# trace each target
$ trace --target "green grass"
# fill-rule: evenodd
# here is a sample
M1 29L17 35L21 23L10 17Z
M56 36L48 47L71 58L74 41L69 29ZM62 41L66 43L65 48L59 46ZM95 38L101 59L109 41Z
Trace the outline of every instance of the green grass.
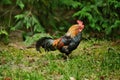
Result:
M71 53L73 54L70 55L68 60L64 60L60 52L58 51L45 52L41 53L36 52L35 49L30 48L32 49L21 50L10 47L7 47L7 49L3 49L0 53L0 80L70 80L70 78L73 78L77 80L107 80L114 79L119 80L120 78L120 49L120 45L113 45L112 46L113 42L107 41L103 41L92 39L93 40L83 41L82 41L78 48Z

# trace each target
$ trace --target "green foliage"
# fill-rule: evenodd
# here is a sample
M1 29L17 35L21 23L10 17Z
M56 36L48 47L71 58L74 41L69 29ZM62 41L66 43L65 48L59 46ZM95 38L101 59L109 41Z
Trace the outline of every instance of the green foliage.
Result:
M31 31L36 32L44 32L44 29L43 28L35 16L30 12L25 12L25 13L17 15L15 17L17 21L17 25L16 23L15 27L12 27L12 30L16 29L20 29L25 27L27 29L31 29Z
M3 30L1 26L0 33L0 41L3 41L6 45L9 41L8 36L9 36L7 31L4 29Z
M0 30L0 35L4 35L8 36L8 35L7 31L3 30Z
M109 0L105 1L101 0L101 1L94 0L92 1L88 1L90 2L85 1L81 1L81 5L78 11L73 14L73 17L77 17L76 16L85 21L86 22L86 26L87 30L92 31L90 30L92 27L92 30L100 32L104 32L107 35L111 35L113 32L113 30L120 29L119 25L120 23L119 24L120 20L120 15L118 14L120 14L118 10L119 10L120 6L120 2L119 2L116 0Z
M12 4L12 1L10 0L1 0L1 3L4 4Z
M22 10L25 6L24 3L20 0L17 0L16 3Z
M22 29L23 31L23 29L27 31L24 31L23 35L23 39L24 37L26 41L24 42L27 44L32 44L35 40L36 42L36 38L33 37L37 35L34 35L34 33L41 33L41 35L44 31L44 29L36 17L29 11L30 12L27 11L22 14L19 14L15 16L16 22L17 22L15 26L11 28L11 30ZM34 36L30 38L30 36L32 36L33 34Z
M51 34L52 35L59 36L63 35L74 22L78 19L82 20L83 21L85 25L85 29L87 33L93 32L100 34L98 33L102 33L106 36L118 36L120 33L119 34L120 26L119 28L120 22L120 2L117 0L108 0L106 1L102 0L96 1L98 0L89 0L91 1L83 0L85 1L79 0L15 0L17 1L11 0L2 0L0 3L0 14L1 12L0 19L1 23L5 24L7 26L5 29L8 33L12 31L13 30L20 29L27 33L32 33L32 35L36 34L37 33L42 33L46 32Z
M65 5L69 8L70 7L74 8L78 8L81 4L81 3L74 0L68 0L70 1L66 0L62 1L64 0L60 0L61 4Z

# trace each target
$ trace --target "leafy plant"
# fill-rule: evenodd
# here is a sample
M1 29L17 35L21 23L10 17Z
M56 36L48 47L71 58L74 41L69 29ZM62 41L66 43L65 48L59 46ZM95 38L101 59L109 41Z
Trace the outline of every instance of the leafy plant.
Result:
M0 41L3 41L6 45L9 41L8 36L9 36L7 31L3 29L1 29L0 32L0 36L1 40Z
M31 39L29 37L34 35L36 33L43 33L44 31L44 29L41 25L36 17L30 12L26 12L22 14L19 14L15 16L17 23L14 27L11 28L11 30L22 29L22 30L25 29L24 34L23 32L23 36L24 40L28 39L27 40L26 42L30 42L29 45L31 43ZM33 38L32 40L34 40Z
M71 25L78 19L83 20L85 25L85 29L87 33L93 32L93 34L97 33L98 34L102 33L106 36L117 36L120 34L119 29L120 31L119 23L120 25L120 2L117 0L106 0L108 1L100 0L101 1L93 0L89 1L85 0L84 1L80 0L15 0L17 1L11 0L2 0L0 4L0 14L1 12L0 19L0 23L4 23L6 26L5 30L9 33L10 32L13 30L20 29L24 31L25 32L25 36L32 36L28 34L30 34L35 35L33 34L40 33L50 33L51 35L60 36L65 32L67 31L70 26Z
M25 30L29 29L33 32L44 32L44 29L43 28L35 16L29 11L30 12L26 12L22 14L19 14L15 16L17 23L13 28L12 26L12 30L24 28L27 29Z
M105 1L101 0L101 1L94 0L92 1L88 1L90 2L85 1L81 1L81 5L78 11L73 14L73 17L78 17L80 19L84 20L84 21L86 24L87 31L88 30L92 31L89 29L91 29L96 32L102 32L106 34L107 35L111 35L113 32L115 28L120 29L118 24L120 24L119 21L120 23L120 18L118 10L120 6L120 2L119 2L116 0L112 1L114 0L109 0Z

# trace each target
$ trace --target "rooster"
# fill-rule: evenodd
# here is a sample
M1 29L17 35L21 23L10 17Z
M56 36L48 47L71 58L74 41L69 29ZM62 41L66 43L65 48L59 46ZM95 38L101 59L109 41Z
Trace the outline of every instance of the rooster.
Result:
M57 49L61 52L67 54L65 55L69 55L72 51L76 49L80 42L81 41L82 33L81 33L84 28L84 25L82 21L78 20L77 19L77 24L71 26L65 35L57 39L53 39L49 37L43 37L39 39L36 43L36 50L41 52L40 49L40 47L44 48L46 52L47 51L53 51Z

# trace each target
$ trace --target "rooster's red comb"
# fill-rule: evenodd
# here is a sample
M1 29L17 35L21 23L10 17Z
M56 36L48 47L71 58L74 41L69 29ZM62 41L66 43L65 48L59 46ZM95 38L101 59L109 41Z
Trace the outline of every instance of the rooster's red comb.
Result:
M84 28L84 26L83 21L79 20L77 20L77 23L82 27L80 28Z
M79 20L77 20L78 25L79 24L83 24L83 21Z

